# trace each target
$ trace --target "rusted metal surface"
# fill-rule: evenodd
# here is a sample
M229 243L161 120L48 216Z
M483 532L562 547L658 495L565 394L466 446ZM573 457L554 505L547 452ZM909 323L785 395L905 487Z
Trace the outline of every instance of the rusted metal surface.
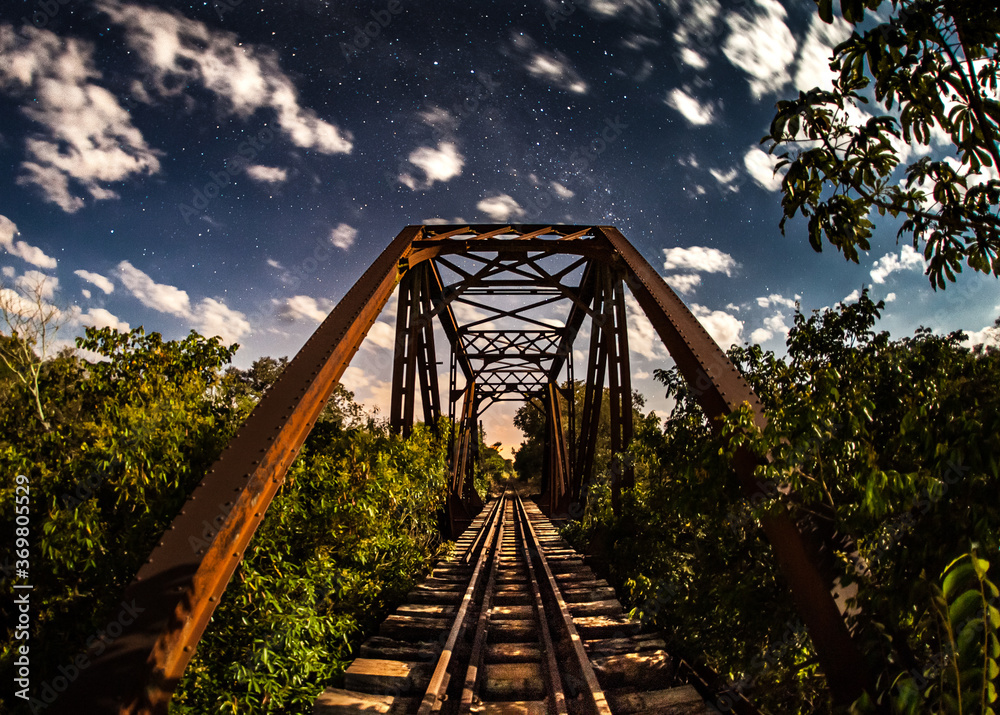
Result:
M390 427L405 436L410 434L414 420L416 392L419 383L424 421L435 427L441 414L436 355L433 327L433 277L430 263L424 262L409 269L400 281L397 304L390 414Z
M336 384L396 285L398 263L406 254L420 227L406 227L349 291L281 374L182 508L123 596L139 613L135 621L98 656L91 658L91 666L49 710L55 713L165 713L171 693L179 681L220 598L286 472Z

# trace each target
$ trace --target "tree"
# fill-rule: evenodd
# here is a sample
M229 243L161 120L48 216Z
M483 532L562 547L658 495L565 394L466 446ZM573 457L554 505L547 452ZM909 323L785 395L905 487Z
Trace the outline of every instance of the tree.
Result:
M877 699L885 712L984 712L995 688L1000 599L993 584L1000 559L1000 506L994 496L1000 479L1000 349L963 347L964 334L935 335L923 327L912 337L895 340L876 327L881 307L864 292L856 303L795 318L783 359L756 346L732 347L728 355L759 396L770 422L760 431L748 409L734 411L714 434L692 391L675 368L655 372L675 404L662 430L649 423L639 424L631 450L636 462L636 489L623 493L621 513L612 513L609 489L592 488L583 519L569 530L576 543L608 564L610 581L626 590L636 613L664 632L675 655L701 660L736 681L735 687L772 712L822 713L831 707L811 646L759 524L759 516L783 501L786 484L797 495L790 507L832 520L833 530L853 535L868 569L857 595L865 619L853 625L862 650L878 676ZM729 460L739 446L769 457L754 472L764 495L747 504L732 476ZM836 563L841 579L858 580L851 559L841 554Z
M525 440L515 452L514 467L519 479L528 480L538 477L541 473L548 430L544 407L540 401L531 400L519 407L514 418L514 425L523 432ZM594 460L594 475L600 478L606 477L612 458L610 443L610 389L605 387L603 391ZM584 381L574 381L573 385L578 434L586 395L586 387ZM645 397L633 390L633 421L637 426L643 418L641 411L645 404ZM561 390L559 396L562 423L568 431L570 422L568 406L564 394ZM567 433L567 439L572 442L577 436ZM564 383L562 389L568 388L568 383Z
M52 290L49 277L35 271L31 271L18 281L13 289L0 285L0 316L9 334L0 333L0 358L4 366L33 398L33 408L44 428L50 429L42 403L40 378L43 368L43 363L49 352L56 333L67 317L64 313L48 302Z
M978 0L891 0L891 17L859 33L857 27L867 22L863 10L884 7L882 0L841 0L842 17L856 28L850 38L835 48L831 68L839 73L832 90L815 88L781 103L763 142L771 141L770 152L779 154L778 168L788 166L782 185L782 233L788 220L798 214L808 218L808 238L815 251L821 251L824 237L850 260L858 263L858 249L869 250L872 231L871 212L903 218L896 239L907 236L928 261L927 273L933 287L942 289L961 272L963 262L974 270L1000 276L1000 183L997 172L1000 167L1000 105L997 92L1000 19L995 3ZM822 20L832 22L832 0L816 0ZM910 152L921 156L900 169ZM873 110L863 111L861 105L874 105ZM944 156L935 145L944 143Z

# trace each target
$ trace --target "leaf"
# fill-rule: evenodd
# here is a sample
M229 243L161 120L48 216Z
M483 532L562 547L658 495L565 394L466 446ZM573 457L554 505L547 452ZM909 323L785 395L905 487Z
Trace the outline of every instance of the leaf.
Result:
M945 577L943 584L943 591L945 596L948 600L952 600L953 595L959 588L965 588L970 580L976 573L976 569L972 563L964 563L950 570ZM936 454L940 455L947 451L946 446L938 444Z
M960 595L951 605L948 610L948 617L954 627L962 626L967 620L975 615L981 604L981 594L977 591L973 590L969 590Z
M831 24L833 21L832 0L818 0L818 12L821 19L826 23Z

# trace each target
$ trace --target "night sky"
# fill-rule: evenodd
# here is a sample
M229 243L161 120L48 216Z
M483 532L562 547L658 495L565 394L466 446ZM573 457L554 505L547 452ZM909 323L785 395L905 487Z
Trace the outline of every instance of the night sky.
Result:
M176 340L192 329L241 343L235 363L243 368L262 355L292 355L375 257L406 223L513 222L616 225L675 288L722 346L750 341L781 352L797 299L805 311L836 305L866 286L887 303L881 326L901 338L923 324L940 333L963 328L982 340L1000 309L1000 284L968 271L944 294L931 291L920 256L895 242L896 225L879 217L872 251L855 266L831 248L817 255L806 242L804 221L793 221L781 236L779 180L760 144L778 99L829 81L829 49L847 34L843 24L821 24L811 1L739 0L464 2L397 0L356 4L319 0L132 3L78 0L5 0L0 11L0 155L7 170L0 177L0 263L5 290L46 277L50 300L70 313L59 337L68 343L88 325L145 328ZM394 308L390 304L344 378L348 388L386 414ZM631 338L634 384L658 411L666 406L649 373L669 363L647 322L637 316ZM487 438L518 444L509 406L486 413Z

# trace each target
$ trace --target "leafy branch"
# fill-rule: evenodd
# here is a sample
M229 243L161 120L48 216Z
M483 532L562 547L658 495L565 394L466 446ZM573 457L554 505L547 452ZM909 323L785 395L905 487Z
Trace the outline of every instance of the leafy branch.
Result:
M783 233L788 219L800 214L807 219L811 247L821 252L824 238L854 262L858 262L858 249L869 250L873 226L871 212L904 218L896 238L908 237L928 262L927 273L934 288L943 288L962 271L963 262L974 270L1000 276L1000 179L996 178L1000 160L1000 104L997 100L999 14L977 0L891 0L895 15L861 34L857 31L834 49L830 67L839 73L831 90L814 89L800 93L797 99L779 101L769 134L762 139L779 158L776 169L788 168L782 183ZM842 0L843 17L856 26L864 21L864 6L875 10L877 0ZM927 154L950 141L953 154L934 159L925 154L906 165L901 178L897 172L910 153ZM832 22L832 0L817 0L821 18ZM871 115L860 106L873 104L877 107Z

